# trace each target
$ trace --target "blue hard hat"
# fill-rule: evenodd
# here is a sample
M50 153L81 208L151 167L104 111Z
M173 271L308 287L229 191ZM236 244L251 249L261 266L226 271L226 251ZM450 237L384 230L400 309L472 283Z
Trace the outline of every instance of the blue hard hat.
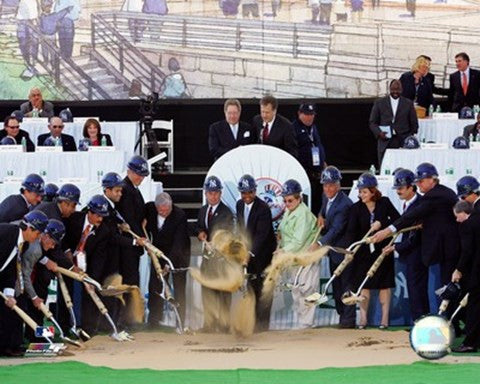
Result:
M26 214L23 218L21 222L21 223L25 225L41 232L44 232L47 226L48 222L48 218L44 212L38 210L34 210Z
M64 224L60 221L55 219L50 219L44 231L44 233L49 235L57 244L60 244L65 234L65 228Z
M0 141L0 145L17 145L17 144L16 140L13 137L7 136L1 139L3 140Z
M22 182L21 186L22 184L23 189L39 194L39 195L43 195L45 191L45 184L43 178L37 174L29 174Z
M216 192L221 191L223 187L221 182L219 178L215 176L209 176L205 181L203 187L205 191L210 192Z
M474 112L471 107L466 106L462 108L459 113L459 119L474 119Z
M394 189L405 186L410 186L414 185L415 177L415 175L411 170L407 169L400 169L394 172L394 178L393 189Z
M49 183L45 185L45 196L51 200L52 200L58 196L58 190L59 190L58 186L52 183Z
M22 122L24 117L24 113L20 110L16 110L11 113L11 116L15 117L17 121L21 123Z
M463 136L459 136L455 138L452 144L452 147L456 149L470 149L469 140Z
M44 141L42 145L43 146L56 146L56 141L52 136L48 136Z
M248 174L244 174L239 180L238 185L237 187L239 192L247 192L256 191L257 185L253 176L252 176Z
M357 185L357 189L370 188L376 187L378 186L378 182L375 176L369 172L364 172L366 173L361 174L358 180Z
M404 149L416 149L420 148L420 144L418 140L415 136L411 135L412 136L407 136L404 141L403 146Z
M80 204L79 200L80 198L80 189L76 186L72 184L64 184L59 190L57 199L60 201L68 201Z
M112 188L116 187L123 186L124 182L120 175L114 172L110 172L106 174L105 174L103 178L102 179L102 187L103 189Z
M462 198L469 195L469 194L478 192L480 185L479 181L474 177L470 175L469 175L461 177L456 183L457 195L458 197Z
M299 194L302 192L302 188L300 184L297 180L291 179L289 179L283 184L282 189L282 196L286 196L290 195Z
M339 169L334 166L327 166L323 171L321 175L320 183L324 184L331 183L335 183L339 182L342 178L341 171L340 173Z
M417 181L421 180L425 178L438 177L438 172L436 168L433 164L425 162L418 165L415 171L415 181Z
M60 111L59 116L63 122L73 122L73 115L69 108L67 108Z
M147 176L150 174L147 161L142 157L138 155L136 155L131 158L127 164L128 169L141 176Z
M87 205L88 210L100 216L105 217L109 215L109 203L105 196L101 195L94 195L90 200Z

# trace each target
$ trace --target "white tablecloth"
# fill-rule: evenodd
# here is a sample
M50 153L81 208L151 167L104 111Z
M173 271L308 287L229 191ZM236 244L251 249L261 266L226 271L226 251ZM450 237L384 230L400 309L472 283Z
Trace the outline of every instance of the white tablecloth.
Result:
M85 178L86 182L98 182L105 173L113 171L119 173L123 172L126 168L126 155L124 151L115 151L113 152L65 152L57 153L53 152L15 153L0 152L0 180L7 176L21 177L22 178L31 173L37 173L41 175L46 182L58 180L60 178L74 177Z
M429 162L435 165L440 177L445 176L448 168L453 168L453 174L452 178L456 180L468 173L467 170L472 170L474 176L480 174L480 150L468 149L417 149L413 150L401 149L387 149L382 163L381 174L384 175L386 170L394 171L398 167L406 168L414 171L417 166L423 162Z
M113 144L117 149L125 151L127 153L127 157L131 157L134 153L134 147L139 135L139 129L138 122L101 122L101 127L102 133L110 134ZM33 122L25 122L21 124L21 128L29 133L30 136L35 145L37 144L37 138L40 134L49 133L47 123ZM83 138L83 123L65 123L65 127L62 132L73 136L78 147L79 140Z
M426 119L419 119L419 127L418 136L420 140L431 141L438 143L447 143L451 146L455 138L462 135L465 126L475 123L475 120L458 119L454 120Z

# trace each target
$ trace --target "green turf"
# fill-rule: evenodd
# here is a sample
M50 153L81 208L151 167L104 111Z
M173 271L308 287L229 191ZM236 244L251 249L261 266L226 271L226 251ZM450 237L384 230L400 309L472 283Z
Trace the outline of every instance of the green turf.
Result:
M54 381L69 384L79 383L92 384L181 384L186 383L201 384L291 384L329 383L342 384L370 384L374 383L391 384L403 383L414 384L433 383L437 384L468 383L477 383L480 376L480 364L446 364L423 361L408 365L378 366L355 368L328 368L317 370L257 370L249 369L227 370L180 370L158 371L146 369L124 370L118 370L102 367L94 367L76 362L48 363L37 363L0 367L0 383L5 384L29 383L42 384L50 384ZM287 354L284 359L289 359Z

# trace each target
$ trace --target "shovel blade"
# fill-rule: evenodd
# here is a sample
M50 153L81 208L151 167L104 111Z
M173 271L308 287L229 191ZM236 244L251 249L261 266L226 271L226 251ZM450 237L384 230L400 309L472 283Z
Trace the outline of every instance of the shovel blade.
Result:
M361 302L361 301L365 300L365 297L357 294L351 291L347 292L345 292L342 296L341 300L344 305L356 305L356 304Z

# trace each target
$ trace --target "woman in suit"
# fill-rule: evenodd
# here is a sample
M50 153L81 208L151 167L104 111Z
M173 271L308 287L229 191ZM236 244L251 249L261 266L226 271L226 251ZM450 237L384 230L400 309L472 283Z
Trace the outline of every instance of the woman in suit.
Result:
M430 62L424 57L420 56L416 60L412 67L411 71L405 73L401 75L400 80L403 88L402 95L403 96L413 101L420 106L425 108L428 112L429 107L434 103L433 92L433 84L431 84L430 80L426 75L428 74L430 67Z
M370 228L377 230L388 226L400 216L398 212L387 197L383 197L377 188L378 182L374 175L367 172L360 176L357 186L360 200L351 206L346 235L346 242L350 244L361 239ZM363 330L367 324L367 315L371 289L378 289L382 313L380 328L384 329L388 327L391 296L391 289L395 286L394 263L393 255L389 254L385 259L373 277L369 279L360 293L365 298L360 304L360 317L358 328ZM369 269L389 241L386 240L378 244L367 246L362 246L356 254L353 263L353 287L358 287Z
M110 135L101 133L101 126L99 122L95 119L87 119L84 125L83 132L83 137L90 140L89 146L98 146L102 145L102 138L105 138L106 142L106 146L113 146L113 144Z

